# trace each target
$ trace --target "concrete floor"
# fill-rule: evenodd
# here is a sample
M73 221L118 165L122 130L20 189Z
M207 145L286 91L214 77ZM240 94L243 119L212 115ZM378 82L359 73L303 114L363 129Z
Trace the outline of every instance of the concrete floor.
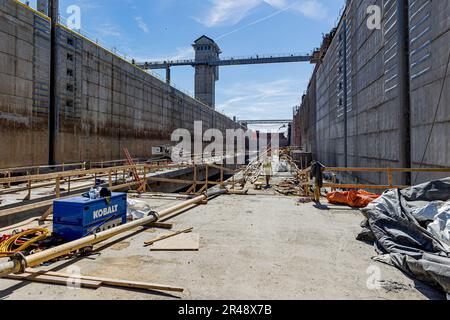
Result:
M79 267L82 274L159 283L184 287L185 293L170 295L102 287L96 290L84 289L75 290L62 286L0 280L0 298L5 299L183 299L418 299L442 299L441 295L419 283L415 283L393 267L373 262L370 258L376 254L373 247L355 240L362 217L359 211L341 207L331 207L327 210L317 208L312 204L296 204L297 197L274 196L273 191L262 191L257 195L240 196L230 195L218 197L205 206L199 206L171 220L175 224L174 231L191 226L200 236L200 252L152 252L142 243L168 231L161 230L140 230L102 244L107 246L100 255L73 261L64 261L43 269L68 271L67 267ZM146 199L155 210L173 205L176 200ZM380 275L379 289L369 290L366 282L373 277L374 273Z

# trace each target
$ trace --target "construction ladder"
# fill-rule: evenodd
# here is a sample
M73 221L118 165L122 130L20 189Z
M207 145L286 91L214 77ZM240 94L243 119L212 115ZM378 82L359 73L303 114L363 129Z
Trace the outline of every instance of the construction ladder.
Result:
M145 188L146 184L146 179L142 180L139 175L137 170L136 165L130 154L128 149L127 148L123 148L124 153L126 157L127 161L130 166L133 166L132 173L133 177L135 182L140 182L140 185L137 190L139 192L141 192L146 189Z

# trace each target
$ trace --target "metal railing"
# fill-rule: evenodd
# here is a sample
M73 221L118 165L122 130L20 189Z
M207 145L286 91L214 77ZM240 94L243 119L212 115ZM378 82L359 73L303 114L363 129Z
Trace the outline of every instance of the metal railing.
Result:
M398 185L394 184L394 173L450 173L450 168L352 168L330 167L326 167L322 169L322 173L331 173L333 177L333 181L324 183L322 187L325 188L331 188L331 190L344 189L370 189L377 190L400 189L405 189L411 187L411 185ZM354 172L371 173L386 173L388 182L386 185L370 184L359 184L337 183L336 180L336 173L356 173ZM314 197L315 201L320 201L320 192L321 188L319 185L319 181L315 181L312 185L308 178L311 168L308 169L304 170L305 176L308 181L304 181L301 185L306 188L305 192L309 192L309 187L314 187Z

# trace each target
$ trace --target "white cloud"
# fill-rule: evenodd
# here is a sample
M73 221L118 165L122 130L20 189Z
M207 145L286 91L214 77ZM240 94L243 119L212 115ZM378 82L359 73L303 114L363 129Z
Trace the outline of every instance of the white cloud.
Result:
M212 0L212 7L209 12L205 18L200 20L202 23L208 27L212 27L224 24L229 24L233 25L237 23L247 16L251 10L260 5L264 1L260 0L248 0L244 1L238 0Z
M182 60L189 60L194 59L195 52L191 45L186 47L180 47L176 48L176 51L165 55L162 55L158 57L151 57L151 58L147 56L146 57L137 55L134 55L136 61L141 62L167 61Z
M138 26L143 32L148 34L149 33L149 29L146 23L142 17L134 17L134 19L136 22Z
M96 28L94 35L95 33L101 37L121 37L122 35L121 31L116 26L109 23L106 23Z
M320 2L316 0L310 0L294 5L293 9L299 12L305 16L309 18L318 20L325 19L326 19L328 15L328 11L326 7Z
M327 8L318 0L245 0L210 0L212 6L204 18L196 19L207 27L214 27L224 25L235 25L250 14L252 10L262 5L268 5L280 11L285 11L290 10L301 14L312 19L322 19L327 17L328 13Z
M226 88L222 88L218 89L218 98L217 109L222 110L229 116L236 116L241 119L261 119L290 118L292 114L292 107L298 105L301 94L301 89L307 85L309 79L293 79L287 78L273 81L258 83L236 83Z
M178 60L193 59L195 54L194 48L192 46L188 46L186 47L179 47L177 48L175 53L170 56L170 60Z

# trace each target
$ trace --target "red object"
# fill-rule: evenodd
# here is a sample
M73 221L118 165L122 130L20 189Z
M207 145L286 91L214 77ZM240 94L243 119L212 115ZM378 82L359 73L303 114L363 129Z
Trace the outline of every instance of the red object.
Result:
M375 194L362 190L352 190L345 192L332 192L327 194L327 199L329 203L334 204L341 204L356 208L363 208L365 207L374 200L380 197L380 195Z
M131 166L135 166L135 164L127 148L123 148L124 153L127 159L128 164ZM132 171L133 177L136 182L140 182L141 180L137 171L136 168L133 168Z

